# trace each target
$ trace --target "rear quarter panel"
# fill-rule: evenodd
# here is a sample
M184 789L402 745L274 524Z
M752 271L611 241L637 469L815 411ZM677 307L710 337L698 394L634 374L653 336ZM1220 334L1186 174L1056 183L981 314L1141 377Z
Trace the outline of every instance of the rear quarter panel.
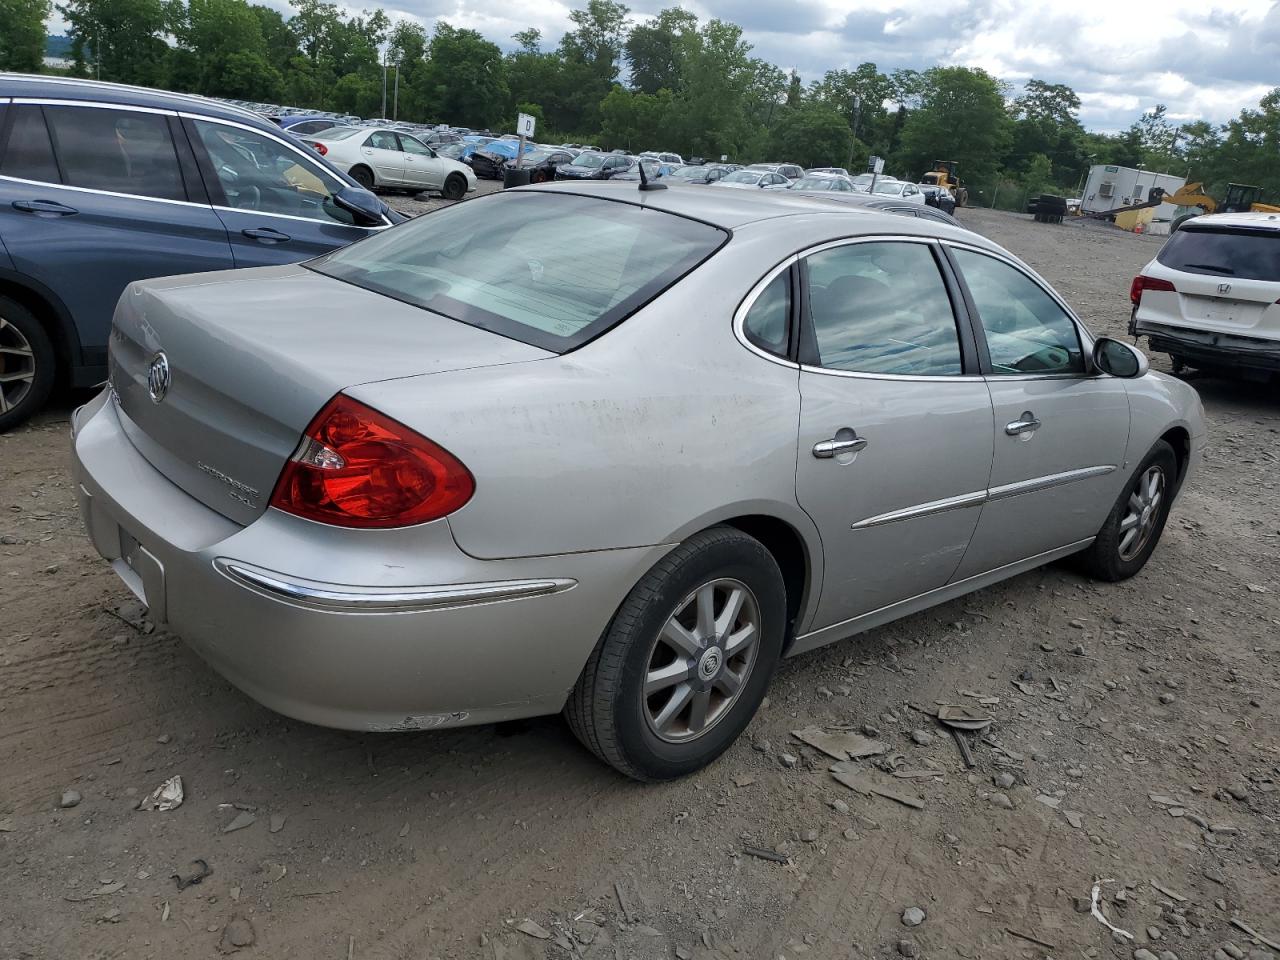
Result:
M734 312L755 283L782 258L781 247L758 230L755 236L738 236L704 265L606 335L569 354L529 363L362 385L348 392L410 425L457 455L476 476L476 494L449 522L461 548L476 557L500 558L602 550L674 542L720 520L744 514L769 514L790 523L806 541L815 571L820 573L821 548L816 529L795 501L795 477L799 395L796 369L761 358L744 347L731 332Z

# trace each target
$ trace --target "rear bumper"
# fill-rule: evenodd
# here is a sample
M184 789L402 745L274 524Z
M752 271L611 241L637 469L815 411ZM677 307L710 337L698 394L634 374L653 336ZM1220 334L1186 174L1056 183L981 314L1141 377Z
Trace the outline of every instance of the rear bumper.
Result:
M238 526L189 496L157 472L132 446L106 393L73 415L73 466L81 514L96 549L153 612L232 684L276 712L325 726L365 730L405 730L490 722L557 712L617 607L636 580L669 548L657 547L499 561L475 560L456 547L446 520L398 531L340 531L269 510L247 527Z
M1191 362L1219 366L1243 367L1257 371L1280 372L1280 341L1209 331L1202 331L1156 323L1136 318L1132 324L1132 333L1137 336L1148 336L1151 351L1171 354Z

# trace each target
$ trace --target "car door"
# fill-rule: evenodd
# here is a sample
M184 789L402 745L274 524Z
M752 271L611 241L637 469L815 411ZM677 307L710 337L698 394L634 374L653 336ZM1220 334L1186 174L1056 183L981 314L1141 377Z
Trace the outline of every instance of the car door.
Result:
M110 321L117 301L128 282L152 277L231 268L233 261L226 230L210 206L174 113L121 106L93 106L51 101L41 103L17 101L6 108L0 132L0 236L16 270L58 295L74 319L87 365L105 364Z
M628 161L624 158L615 156L606 159L603 164L602 169L602 174L604 178L610 178L626 169L629 165Z
M366 237L376 228L355 225L352 215L333 204L332 195L347 186L302 148L247 126L224 120L188 117L183 123L199 162L204 181L219 219L225 224L236 266L257 266L298 262Z
M390 131L375 131L367 137L360 147L360 155L374 170L379 184L398 185L405 183L405 159L395 133Z
M409 185L427 189L438 189L443 185L445 165L430 148L408 134L397 134L404 161L404 182Z
M979 342L994 409L994 456L988 497L976 535L956 577L964 578L1087 540L1096 534L1114 504L1123 480L1130 416L1124 381L1089 370L1090 341L1059 300L1020 266L989 253L954 245L950 250L978 323Z
M980 374L972 333L952 305L960 299L936 244L919 239L849 240L823 247L800 261L808 306L801 346L797 498L821 530L825 574L813 629L822 629L945 585L959 565L976 526L990 473L992 450L990 394Z

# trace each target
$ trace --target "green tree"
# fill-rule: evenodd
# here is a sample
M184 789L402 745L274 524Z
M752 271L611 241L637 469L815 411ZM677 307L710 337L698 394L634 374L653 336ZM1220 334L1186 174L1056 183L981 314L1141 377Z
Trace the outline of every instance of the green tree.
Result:
M505 64L500 49L473 30L456 28L444 21L438 21L429 45L429 58L417 83L424 102L434 118L447 123L477 126L494 126L502 121L508 108L509 92L505 78Z
M1151 170L1167 171L1179 165L1181 160L1176 147L1180 131L1167 117L1167 107L1163 104L1157 104L1154 108L1145 112L1130 130L1136 132L1141 148L1143 165Z
M842 113L825 104L810 103L785 110L769 134L769 151L771 156L799 164L804 167L842 165L846 162L852 148L853 138L849 125Z
M601 136L605 147L638 150L664 142L667 135L667 123L672 110L673 98L671 91L664 88L653 94L629 91L618 84L600 104Z
M695 14L678 7L661 10L655 18L632 28L625 44L624 55L629 68L632 87L639 92L653 94L662 89L675 91L680 87L684 69L683 55L686 48L686 36L698 29L698 20Z
M989 180L997 173L1011 139L1011 120L1006 109L1001 83L983 70L960 67L932 68L923 75L923 91L919 108L910 112L903 124L900 147L894 158L895 166L904 166L913 177L930 168L933 159L957 160L961 178L971 183Z
M0 0L0 69L24 72L38 72L42 65L45 46L45 22L51 10L50 0Z
M74 72L79 75L97 75L103 80L157 86L165 79L168 46L162 38L167 29L168 13L162 0L68 0L55 7L68 24Z
M619 64L628 32L626 18L630 8L613 0L589 0L586 8L572 11L569 16L573 26L562 38L559 49L561 61L559 100L557 104L559 125L564 129L584 130L599 128L599 104L607 96L618 76Z

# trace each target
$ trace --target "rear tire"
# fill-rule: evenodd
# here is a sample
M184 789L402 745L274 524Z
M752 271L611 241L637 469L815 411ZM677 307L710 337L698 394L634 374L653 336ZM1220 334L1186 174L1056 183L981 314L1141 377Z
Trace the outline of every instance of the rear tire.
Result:
M734 742L749 723L762 700L780 656L787 617L786 590L775 558L758 540L730 527L716 527L694 535L660 560L628 594L591 655L565 706L565 717L578 739L601 759L633 779L659 782L689 774L711 763Z
M460 200L465 196L467 189L465 178L459 174L454 173L448 176L441 191L442 197L447 200L454 201Z
M1130 578L1143 568L1154 550L1163 531L1177 486L1177 459L1173 448L1161 439L1153 447L1132 475L1091 547L1079 556L1083 572L1096 579L1115 582Z
M24 306L11 298L0 296L0 434L22 423L43 406L52 391L57 375L57 357L50 338L34 314Z
M350 172L350 176L364 189L372 192L375 187L375 179L371 170L363 166L356 166Z

